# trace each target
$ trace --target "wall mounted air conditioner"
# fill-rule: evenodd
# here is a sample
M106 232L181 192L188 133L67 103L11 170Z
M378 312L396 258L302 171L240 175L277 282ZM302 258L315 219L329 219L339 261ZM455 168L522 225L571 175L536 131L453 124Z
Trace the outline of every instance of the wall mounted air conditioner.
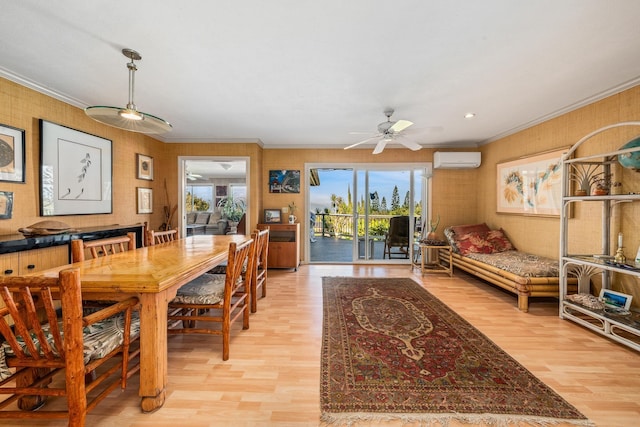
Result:
M434 152L434 168L447 169L455 169L476 168L480 166L481 162L481 152Z

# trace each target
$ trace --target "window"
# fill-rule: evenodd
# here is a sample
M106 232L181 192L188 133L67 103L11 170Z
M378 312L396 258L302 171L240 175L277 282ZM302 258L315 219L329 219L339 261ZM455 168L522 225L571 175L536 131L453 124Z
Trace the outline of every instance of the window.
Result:
M213 185L188 185L186 188L186 212L212 212L214 209L213 199L214 200Z

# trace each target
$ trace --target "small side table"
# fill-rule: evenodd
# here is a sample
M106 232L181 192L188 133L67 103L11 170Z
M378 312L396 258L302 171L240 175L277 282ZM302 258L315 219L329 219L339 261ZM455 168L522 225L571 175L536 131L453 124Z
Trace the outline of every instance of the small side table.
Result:
M453 273L452 250L450 245L439 245L420 243L415 243L420 249L420 266L422 274L429 273L445 273L452 277ZM429 250L435 250L437 254L436 262L426 262L425 259L426 255ZM439 253L441 249L445 250L448 255L448 262L441 262Z

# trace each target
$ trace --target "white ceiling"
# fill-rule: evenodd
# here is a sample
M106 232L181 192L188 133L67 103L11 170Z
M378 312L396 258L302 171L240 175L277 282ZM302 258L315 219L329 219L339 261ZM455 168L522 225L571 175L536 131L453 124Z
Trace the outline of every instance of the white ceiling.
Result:
M424 146L472 146L485 143L582 105L640 83L640 0L483 0L392 0L272 0L190 1L144 0L120 2L101 0L0 0L0 75L79 106L104 105L124 107L128 100L128 74L122 48L136 49L142 56L136 75L135 100L139 110L170 120L174 131L157 137L166 142L259 141L267 148L299 147L316 148L345 147L366 137L349 133L355 131L375 133L377 124L385 120L382 110L391 106L396 112L393 118L414 121L405 135ZM478 115L469 121L462 116L471 111ZM361 147L371 148L376 141Z

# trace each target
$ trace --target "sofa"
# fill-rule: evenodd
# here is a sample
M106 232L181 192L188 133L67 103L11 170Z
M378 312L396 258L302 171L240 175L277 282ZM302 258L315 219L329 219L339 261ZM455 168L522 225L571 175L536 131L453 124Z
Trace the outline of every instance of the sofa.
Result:
M444 231L445 236L452 250L453 266L490 283L517 295L519 311L528 312L530 297L559 297L559 262L555 259L518 251L510 241L502 229L491 230L486 223L446 227ZM571 277L568 282L569 290L577 291L577 279ZM448 258L448 251L441 250L440 259Z
M223 235L227 233L229 222L221 217L219 213L199 212L191 212L187 214L187 222L186 226L187 230L187 235L200 234L208 234Z

